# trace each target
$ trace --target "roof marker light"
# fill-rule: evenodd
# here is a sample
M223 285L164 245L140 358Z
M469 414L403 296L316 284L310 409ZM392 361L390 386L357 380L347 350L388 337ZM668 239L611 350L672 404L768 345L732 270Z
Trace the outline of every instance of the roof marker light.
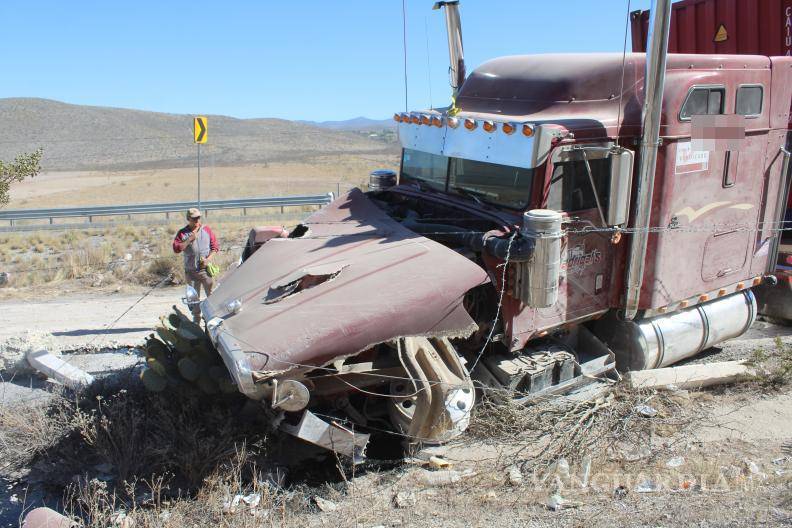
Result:
M497 125L492 121L486 120L488 121L484 121L483 125L483 129L487 132L489 133L493 132L497 129Z
M527 137L532 137L534 134L534 128L533 126L528 124L524 124L522 128L522 130L523 134Z
M464 122L464 124L465 128L471 131L475 129L477 126L477 124L475 120L471 118L466 118Z
M410 118L411 123L416 124L420 124L420 120L419 116L413 114L412 116L411 114L411 120Z
M501 128L504 133L508 135L509 135L515 132L516 128L512 123L503 123L502 127Z
M410 123L410 115L407 113L401 113L400 115L402 124L403 123L408 124Z
M429 115L423 114L421 117L421 124L426 125L430 125L431 123L431 119Z
M459 123L459 122L458 118L454 117L449 117L447 120L448 126L453 129L457 128Z
M394 121L399 122L403 121L402 120L401 116L399 113L395 113L393 117Z
M439 128L442 127L443 123L442 118L435 116L432 119L432 125L433 125Z

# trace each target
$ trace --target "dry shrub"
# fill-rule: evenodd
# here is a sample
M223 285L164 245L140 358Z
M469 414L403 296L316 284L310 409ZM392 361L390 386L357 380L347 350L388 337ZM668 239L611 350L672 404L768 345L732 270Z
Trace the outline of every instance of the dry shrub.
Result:
M43 454L57 443L69 429L70 425L67 412L66 400L60 396L55 396L54 401L46 406L40 403L25 403L5 404L0 405L0 472L18 469L28 464L36 457Z
M71 516L82 519L87 528L98 528L120 523L125 515L136 528L227 527L244 528L275 524L298 526L302 524L289 522L309 507L309 496L302 487L288 491L273 484L271 473L258 470L246 449L241 448L225 463L206 478L193 497L167 498L167 483L162 477L128 483L122 495L100 480L81 481L70 486L65 495L66 510ZM255 508L249 505L235 497L255 498Z
M757 368L758 372L757 381L761 387L774 390L778 390L789 385L792 381L792 344L785 344L780 337L775 337L775 347L767 352L761 348L754 350L750 360Z
M512 399L495 401L487 398L475 408L469 431L474 437L506 442L515 447L518 455L524 455L530 462L539 466L549 466L562 457L571 462L581 460L585 455L594 458L619 451L630 453L646 450L657 436L667 437L700 423L702 411L693 409L684 390L678 393L632 390L616 385L606 389L601 395L588 399L552 396L535 400L528 404L521 404Z

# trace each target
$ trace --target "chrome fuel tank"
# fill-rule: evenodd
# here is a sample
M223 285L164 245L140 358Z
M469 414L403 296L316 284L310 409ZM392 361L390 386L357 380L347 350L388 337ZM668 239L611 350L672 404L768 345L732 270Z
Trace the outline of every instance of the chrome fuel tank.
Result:
M639 370L664 367L693 356L710 347L729 339L742 335L754 322L757 312L756 300L750 289L740 292L670 314L634 321L603 321L598 330L602 332L603 339L615 353L619 370Z

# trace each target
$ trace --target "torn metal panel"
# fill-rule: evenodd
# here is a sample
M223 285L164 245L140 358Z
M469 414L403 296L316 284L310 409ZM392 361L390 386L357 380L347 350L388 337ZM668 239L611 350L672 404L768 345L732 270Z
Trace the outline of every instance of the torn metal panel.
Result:
M282 424L280 428L285 432L310 443L348 457L356 464L362 462L365 458L365 450L370 435L357 433L335 422L326 422L309 411L305 411L298 425Z
M202 305L203 316L209 322L210 334L244 393L253 395L252 372L277 373L302 365L319 366L402 336L430 336L467 337L477 327L462 305L463 296L470 289L488 281L485 271L463 256L400 225L370 201L360 190L354 189L308 219L302 237L272 239L229 275ZM236 299L242 303L233 315L227 307Z

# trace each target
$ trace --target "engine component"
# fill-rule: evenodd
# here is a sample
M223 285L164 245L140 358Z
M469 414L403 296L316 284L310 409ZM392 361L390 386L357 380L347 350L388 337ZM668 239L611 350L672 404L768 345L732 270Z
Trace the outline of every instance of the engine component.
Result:
M521 234L527 238L534 240L533 256L529 261L517 263L514 292L515 296L533 308L547 308L552 306L557 302L561 265L561 241L562 233L561 226L562 214L556 211L543 209L537 209L525 212Z
M613 318L599 323L604 339L616 354L617 366L621 371L649 369L664 367L693 356L705 349L745 333L754 321L757 313L756 300L751 290L745 290L709 302L673 313L639 321L619 321Z
M382 169L380 170L376 170L370 173L369 180L369 191L383 191L396 185L397 177L396 173L391 170Z

